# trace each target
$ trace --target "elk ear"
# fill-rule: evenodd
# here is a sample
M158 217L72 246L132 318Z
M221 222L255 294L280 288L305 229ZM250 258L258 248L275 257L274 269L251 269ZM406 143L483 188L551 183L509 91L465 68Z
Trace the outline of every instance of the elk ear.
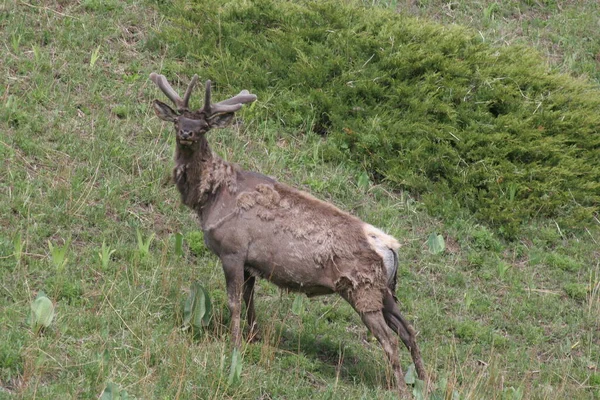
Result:
M235 114L234 112L226 112L224 113L220 113L213 115L211 115L207 122L211 128L222 128L228 126L232 121Z
M178 118L178 114L168 105L158 100L153 100L153 107L154 111L159 118L165 121L171 122L175 122Z

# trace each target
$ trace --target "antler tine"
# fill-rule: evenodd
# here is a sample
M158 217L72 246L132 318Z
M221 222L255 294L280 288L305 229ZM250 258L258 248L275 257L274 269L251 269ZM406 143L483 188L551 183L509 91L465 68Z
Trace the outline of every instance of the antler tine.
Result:
M214 105L226 105L243 104L253 102L257 99L257 96L253 94L250 94L248 90L242 90L239 94L229 99L225 100L222 101Z
M184 95L183 101L183 105L187 110L189 107L189 100L193 89L198 79L198 75L196 74L195 74L190 82L186 91Z
M205 84L205 94L204 105L202 109L203 113L210 116L214 114L234 112L238 111L243 105L243 104L252 102L256 100L257 96L248 92L247 90L243 90L237 95L231 98L215 104L211 104L211 81L207 80Z
M229 99L222 101L211 106L212 113L217 113L234 112L239 110L244 104L253 102L257 99L257 95L251 94L246 90L242 90L239 94Z
M180 110L187 108L187 102L186 104L177 93L171 86L164 75L158 74L153 72L150 74L150 78L161 90L177 107ZM187 97L189 97L188 93L186 92Z
M212 114L211 99L211 80L207 80L205 84L205 94L204 103L203 107L201 111L206 115L210 116Z

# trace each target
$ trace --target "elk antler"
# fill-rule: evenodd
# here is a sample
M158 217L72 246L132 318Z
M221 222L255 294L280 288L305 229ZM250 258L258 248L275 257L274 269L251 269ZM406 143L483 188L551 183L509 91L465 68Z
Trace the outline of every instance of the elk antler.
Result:
M250 94L248 90L243 90L237 95L226 100L224 100L215 104L211 104L211 81L207 79L205 86L205 99L202 111L204 114L209 116L214 114L234 112L238 111L246 103L254 102L257 98L255 94Z
M256 100L257 96L248 92L247 90L243 90L237 95L228 99L215 104L211 104L211 81L207 80L205 86L205 95L204 106L200 111L207 116L223 113L236 112L241 108L243 104L252 102ZM170 85L165 76L152 72L149 77L176 106L179 112L185 111L189 111L189 100L193 89L198 79L198 75L194 75L182 99L176 91Z
M171 86L164 75L157 74L153 72L150 74L150 78L161 90L176 106L180 112L188 109L189 105L189 100L192 91L198 79L198 75L194 75L186 91L183 100Z

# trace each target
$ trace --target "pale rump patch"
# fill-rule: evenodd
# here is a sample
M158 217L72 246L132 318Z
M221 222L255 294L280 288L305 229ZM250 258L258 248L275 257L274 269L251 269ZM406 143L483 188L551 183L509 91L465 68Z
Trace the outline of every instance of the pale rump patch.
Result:
M369 224L364 224L363 229L366 237L372 249L380 255L383 261L386 270L387 280L390 284L394 279L397 269L397 255L400 244L395 238L389 235Z

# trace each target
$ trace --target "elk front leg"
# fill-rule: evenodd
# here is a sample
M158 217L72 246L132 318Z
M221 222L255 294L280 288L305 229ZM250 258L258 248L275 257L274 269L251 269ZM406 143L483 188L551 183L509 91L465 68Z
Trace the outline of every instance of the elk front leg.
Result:
M221 257L222 264L225 276L228 299L228 305L231 315L231 323L230 328L232 340L234 347L239 348L241 341L240 321L242 292L244 283L244 268L243 259L236 255L229 255L227 256Z
M255 277L245 270L244 273L244 285L243 294L244 300L246 304L247 314L247 320L249 329L248 340L251 342L260 338L256 321L256 317L254 305L254 293Z

